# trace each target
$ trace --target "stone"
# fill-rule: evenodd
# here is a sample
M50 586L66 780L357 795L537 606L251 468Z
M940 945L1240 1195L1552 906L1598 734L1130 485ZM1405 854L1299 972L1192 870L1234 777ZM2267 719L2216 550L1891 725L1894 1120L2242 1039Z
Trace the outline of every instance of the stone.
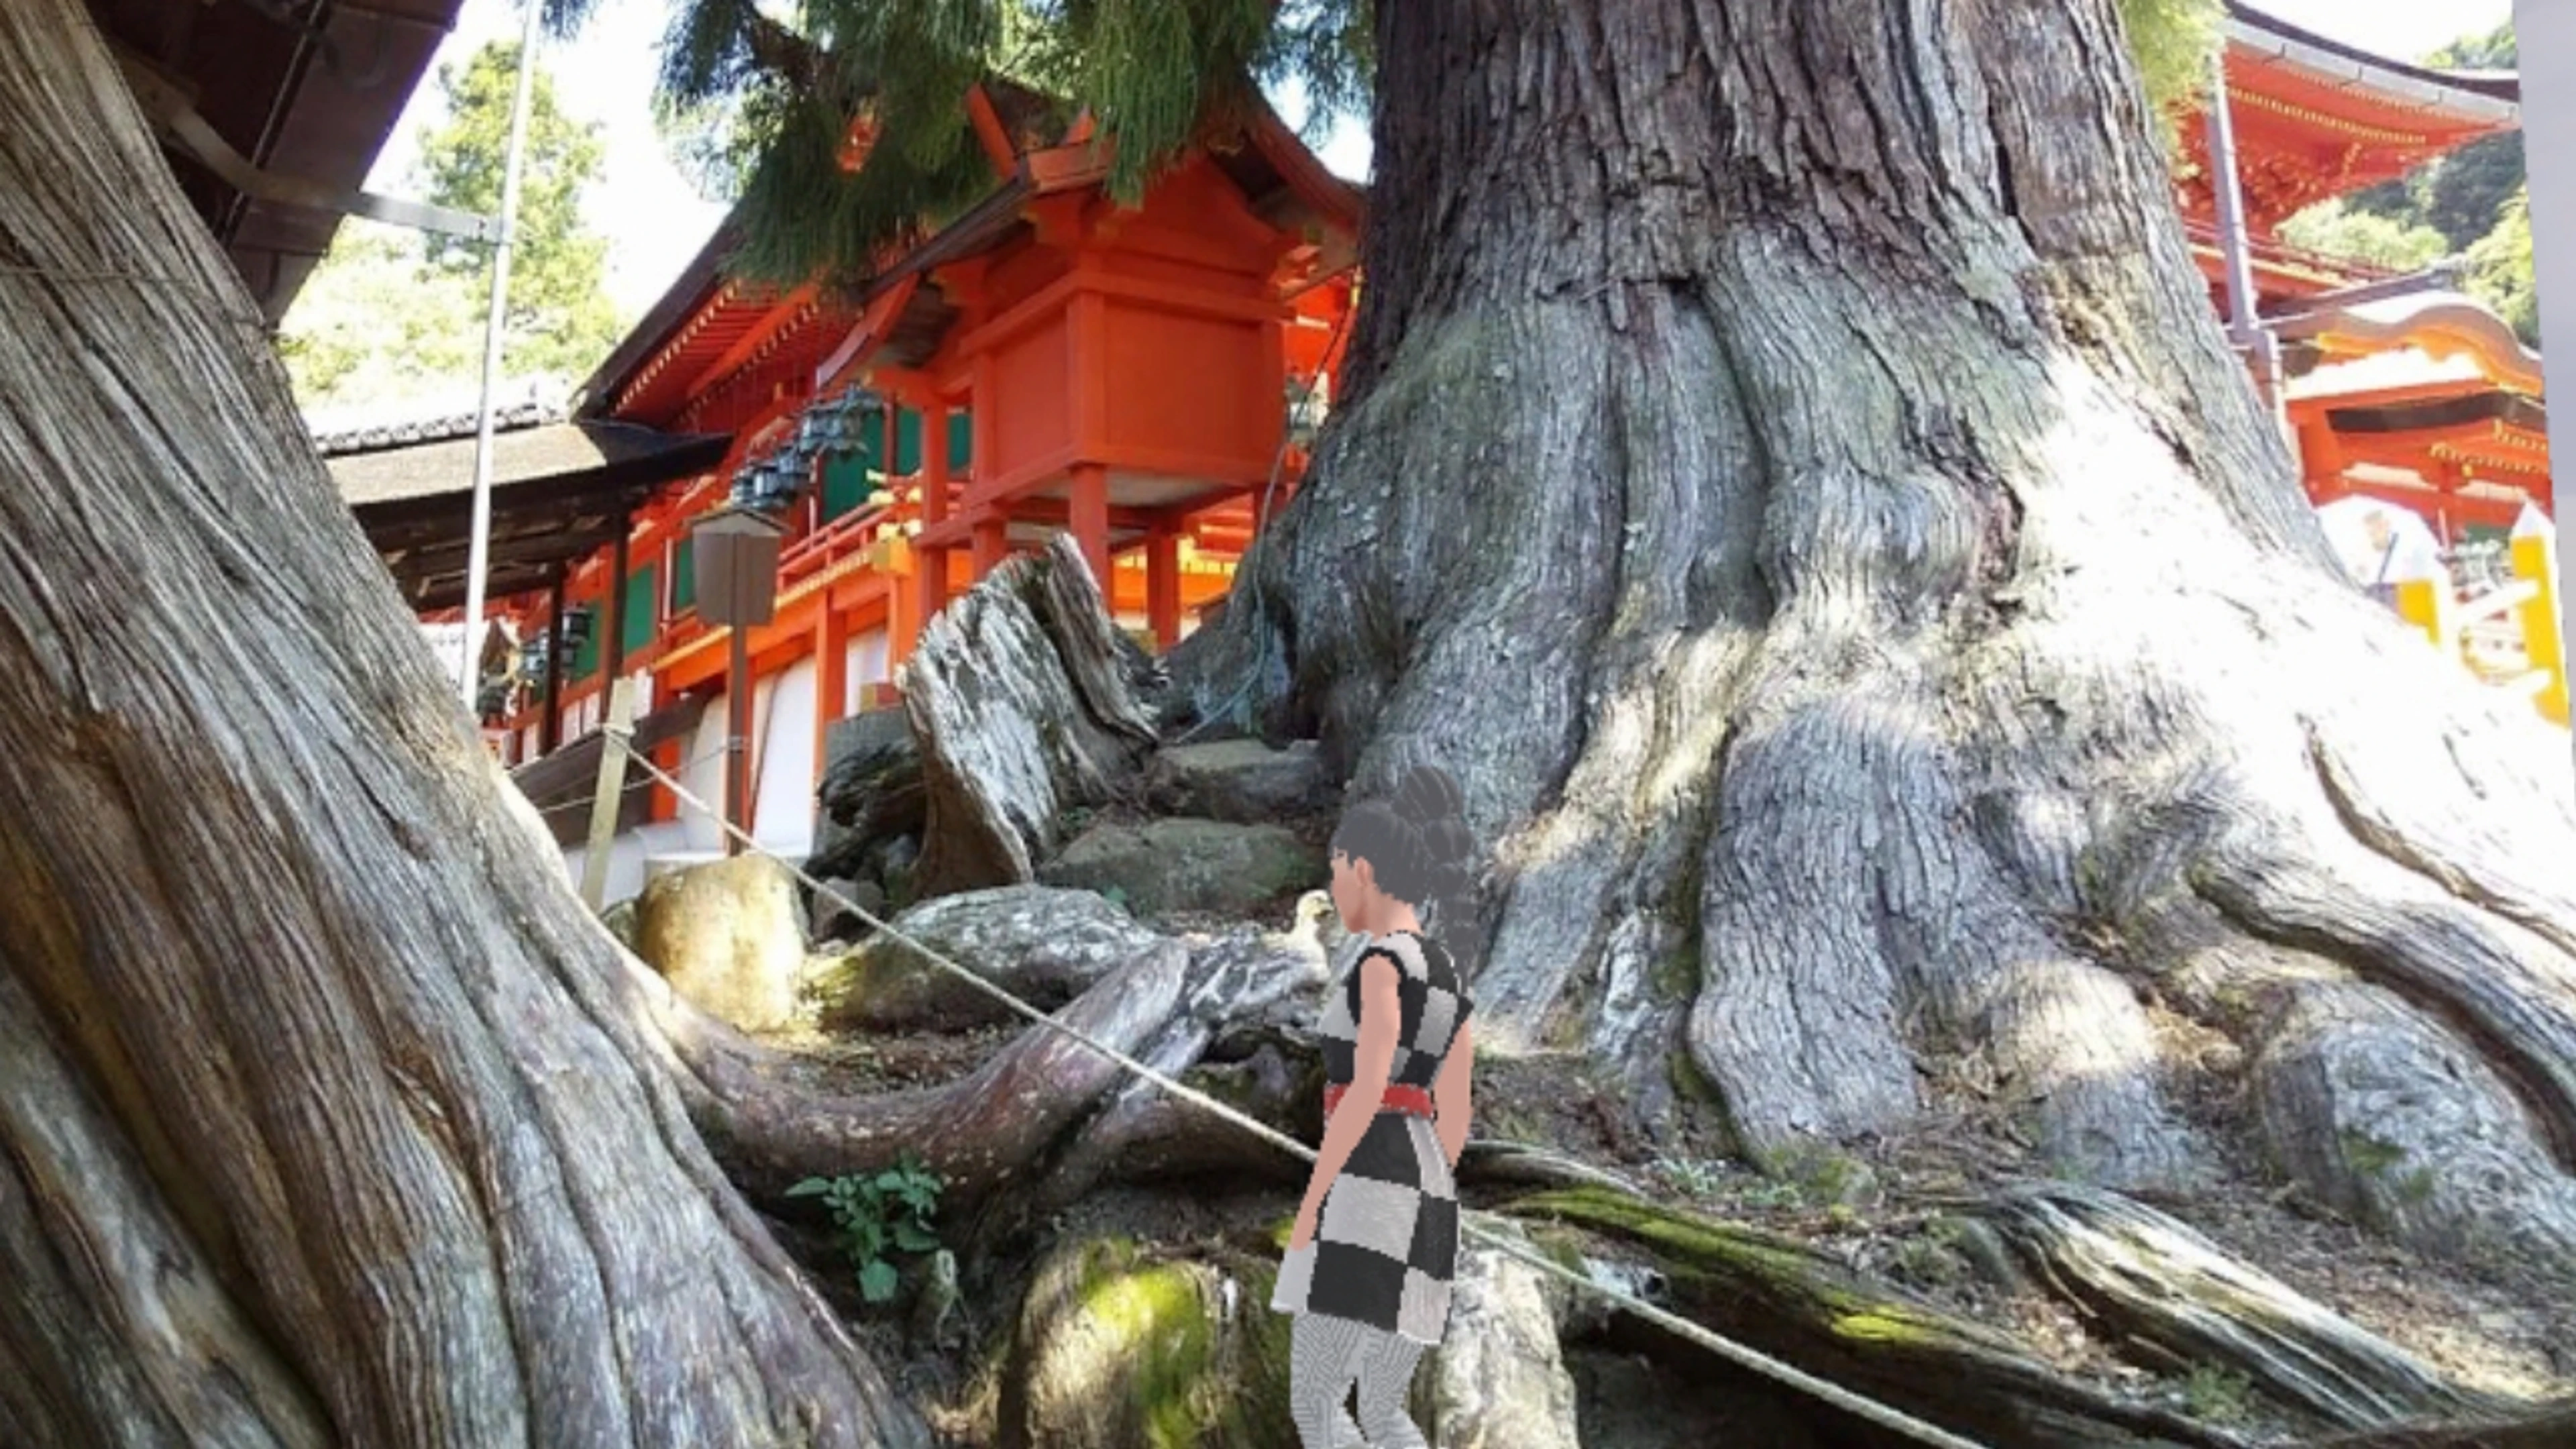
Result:
M1247 824L1273 823L1326 814L1339 805L1341 793L1318 746L1310 741L1292 742L1286 749L1273 749L1258 740L1243 739L1166 747L1151 763L1147 779L1148 801L1160 813Z
M1428 1356L1426 1437L1444 1449L1580 1449L1577 1427L1577 1385L1562 1356L1558 1324L1563 1291L1530 1267L1491 1248L1463 1242L1448 1326L1440 1349Z
M747 854L667 871L650 879L636 905L636 954L666 978L683 999L747 1032L776 1030L796 1024L800 983L807 952L795 880L786 866L765 856Z
M1277 897L1325 885L1330 876L1323 848L1307 844L1284 827L1168 817L1137 824L1103 824L1086 831L1039 871L1047 884L1096 891L1120 901L1139 916L1148 918L1185 910L1248 918Z
M1058 1008L1163 939L1104 898L1088 891L1033 886L1009 886L946 896L908 908L888 922L897 931L1043 1009ZM877 933L838 964L818 987L824 1027L837 1030L958 1030L1015 1019L1008 1008L934 964L894 934Z
M807 865L819 876L869 874L862 860L883 842L904 835L917 835L924 826L926 806L919 754L912 739L908 717L900 708L869 711L837 721L827 729L821 780L817 790L819 809L816 842Z
M1127 1238L1107 1237L1060 1246L1042 1264L1022 1305L1012 1378L1017 1422L1004 1425L1002 1439L1034 1449L1090 1449L1111 1445L1141 1449L1299 1449L1286 1398L1291 1319L1268 1308L1275 1266L1244 1255L1214 1252L1209 1259L1167 1258Z
M856 941L874 929L850 908L818 891L811 900L813 935L816 941ZM834 891L879 920L887 918L887 892L872 880L840 880L824 882Z
M1059 848L1069 812L1120 798L1157 741L1152 715L1139 698L1135 654L1110 621L1096 583L1069 535L1058 535L1042 555L1011 558L927 623L903 674L904 700L920 761L926 819L912 886L920 898L1031 881L1038 863Z
M637 950L637 902L632 898L608 904L600 914L601 923L629 952Z

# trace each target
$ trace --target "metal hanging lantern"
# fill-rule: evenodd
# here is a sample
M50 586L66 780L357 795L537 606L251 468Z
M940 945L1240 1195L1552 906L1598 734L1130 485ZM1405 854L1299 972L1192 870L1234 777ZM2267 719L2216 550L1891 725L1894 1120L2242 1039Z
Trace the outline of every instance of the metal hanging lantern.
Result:
M748 639L750 629L770 622L774 616L779 557L786 529L783 523L755 509L733 505L701 517L690 530L699 586L698 612L706 623L729 630L726 820L737 831L748 832L746 805L750 797L748 740L753 721ZM727 835L727 853L739 853L740 837Z

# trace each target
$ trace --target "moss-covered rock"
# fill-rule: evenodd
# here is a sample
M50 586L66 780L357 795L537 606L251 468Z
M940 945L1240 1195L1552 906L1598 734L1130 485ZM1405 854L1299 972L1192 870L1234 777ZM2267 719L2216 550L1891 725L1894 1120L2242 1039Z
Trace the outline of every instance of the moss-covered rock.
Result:
M1196 818L1163 818L1136 825L1108 824L1092 826L1038 873L1047 884L1090 890L1123 901L1141 917L1188 911L1244 916L1277 897L1326 884L1330 871L1323 852L1279 825L1230 823Z
M909 943L916 942L978 972L983 978L1044 1009L1061 1007L1163 939L1094 893L1022 884L948 895L903 911L891 921L896 933L876 935L817 975L814 992L821 1023L827 1030L961 1030L1015 1019L1007 1007L934 964Z
M1086 1449L1110 1445L1150 1449L1299 1449L1286 1401L1289 1319L1268 1309L1274 1265L1248 1255L1218 1249L1203 1257L1164 1257L1128 1238L1098 1238L1059 1248L1040 1268L1023 1307L1005 1414L1005 1442L1033 1449Z

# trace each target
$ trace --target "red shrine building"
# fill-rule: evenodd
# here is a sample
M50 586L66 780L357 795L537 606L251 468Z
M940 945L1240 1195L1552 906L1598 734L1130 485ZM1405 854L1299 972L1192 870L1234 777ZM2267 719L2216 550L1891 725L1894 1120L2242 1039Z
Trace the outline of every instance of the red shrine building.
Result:
M885 263L854 297L752 288L724 276L737 236L727 225L589 382L574 410L500 437L491 550L494 611L543 663L511 671L506 653L485 660L516 683L486 695L489 736L506 763L593 758L611 680L639 686L637 744L709 803L723 798L730 633L699 620L691 524L743 492L785 502L787 524L774 619L746 638L754 696L749 828L764 847L794 857L812 848L818 784L836 727L895 700L895 682L925 620L1004 560L1069 530L1123 625L1150 648L1169 648L1222 596L1259 521L1293 491L1306 460L1299 446L1329 403L1353 296L1362 199L1267 112L1172 167L1130 208L1106 194L1105 154L1086 126L1049 136L979 91L968 106L994 173L989 195ZM2497 318L2437 276L2400 277L2297 251L2277 231L2299 209L2388 179L2518 121L2512 78L2446 75L2371 57L2231 5L2224 69L2236 195L2221 195L2206 118L2187 127L2175 181L2195 255L2297 445L2313 498L2383 498L2441 530L2509 528L2525 505L2550 506L2538 362ZM462 598L462 501L408 479L394 449L325 440L352 504L426 622L453 621ZM651 788L627 802L609 893L632 894L650 857L698 857L723 848L717 823ZM580 843L585 803L554 821L567 848ZM2252 306L2239 308L2228 279L2242 269Z
M810 848L827 737L835 723L887 703L924 620L1007 558L1071 532L1123 625L1151 649L1174 645L1224 593L1261 514L1290 497L1306 462L1300 444L1329 400L1352 294L1362 200L1268 111L1166 171L1131 208L1107 195L1107 154L1085 127L1054 138L1014 128L981 93L971 103L994 173L994 190L837 303L808 288L777 292L727 280L728 225L589 382L572 416L546 426L590 438L653 434L701 471L596 504L624 521L598 537L566 516L512 537L582 539L532 593L493 585L494 615L539 641L565 620L563 644L544 650L546 684L486 703L493 742L506 762L522 765L597 729L613 678L641 684L639 744L707 801L721 800L729 637L698 620L692 523L743 489L789 501L774 618L747 639L755 696L750 829L763 846L792 856ZM640 825L646 855L719 850L718 829L661 792ZM494 497L576 491L570 472L519 484L499 465ZM424 581L413 598L431 623L455 619L456 588ZM398 536L361 506L361 517L403 577ZM618 862L611 894L640 881L641 858ZM368 465L361 453L335 460L345 479ZM496 503L496 559L512 510Z
M2268 335L2277 359L2273 390L2297 443L2310 495L2320 503L2351 496L2382 498L2424 518L2446 542L2468 531L2509 531L2528 503L2548 512L2551 504L2539 360L2496 315L2438 275L2398 276L2381 269L2305 253L2279 239L2279 224L2308 207L2366 190L2520 123L2515 77L2437 72L2366 54L2232 3L2226 23L2225 90L2254 327ZM2206 111L2187 122L2175 180L2188 234L2222 316L2238 317L2210 118Z

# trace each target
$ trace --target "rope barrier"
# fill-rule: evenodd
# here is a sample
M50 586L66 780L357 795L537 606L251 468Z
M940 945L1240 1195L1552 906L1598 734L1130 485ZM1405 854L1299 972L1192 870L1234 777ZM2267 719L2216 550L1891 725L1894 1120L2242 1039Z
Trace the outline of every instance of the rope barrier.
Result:
M868 925L1022 1017L1069 1038L1129 1072L1312 1165L1317 1151L1230 1105L1186 1085L1045 1012L911 936L762 845L652 761L628 749L628 760L671 790L681 803L714 819L722 832L751 852L776 863L813 891L843 908ZM1463 1229L1485 1246L1597 1296L1739 1366L1880 1427L1938 1449L1989 1448L1746 1346L1660 1307L1540 1255L1466 1215ZM624 750L632 730L611 730L610 744Z
M585 796L538 808L539 817L550 819L556 815L592 811L594 804L594 796ZM731 744L719 746L683 763L680 768L684 773L708 762L720 759L734 752ZM657 782L648 776L626 782L617 793L621 801L639 791L651 789ZM630 762L641 757L629 748L626 753Z

